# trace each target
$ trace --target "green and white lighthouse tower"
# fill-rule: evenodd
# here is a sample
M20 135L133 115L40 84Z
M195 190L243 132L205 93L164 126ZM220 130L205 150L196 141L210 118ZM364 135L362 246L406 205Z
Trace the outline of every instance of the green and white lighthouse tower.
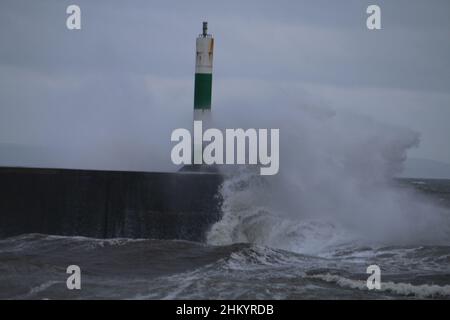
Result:
M211 108L212 86L212 75L213 59L214 41L213 36L207 33L207 22L203 22L203 32L196 38L196 56L195 77L194 100L194 136L201 135L202 129L211 126ZM202 141L193 141L193 163L198 165L203 163L202 155L203 145Z
M212 91L212 73L213 59L214 41L213 36L207 33L207 22L203 22L203 32L196 38L196 58L195 77L194 100L194 120L200 120L207 121L210 116Z

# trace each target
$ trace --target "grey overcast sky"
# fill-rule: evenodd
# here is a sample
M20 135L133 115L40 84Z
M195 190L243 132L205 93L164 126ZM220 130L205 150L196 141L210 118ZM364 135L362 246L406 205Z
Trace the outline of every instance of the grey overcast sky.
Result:
M210 30L216 40L214 68L213 108L225 108L228 103L245 100L260 103L272 103L281 95L286 96L290 102L301 101L304 94L337 109L347 109L370 116L380 121L412 129L421 134L421 144L409 155L450 163L450 1L401 0L379 1L350 0L266 1L167 1L1 0L0 5L0 158L1 164L83 167L101 167L105 156L109 159L109 167L137 169L159 169L169 157L171 131L175 128L188 126L192 113L195 38L201 31L201 22L208 19ZM69 31L66 27L66 7L71 4L80 5L82 13L82 31ZM369 4L378 4L382 11L382 30L370 31L366 28L366 9ZM159 149L162 139L168 145Z

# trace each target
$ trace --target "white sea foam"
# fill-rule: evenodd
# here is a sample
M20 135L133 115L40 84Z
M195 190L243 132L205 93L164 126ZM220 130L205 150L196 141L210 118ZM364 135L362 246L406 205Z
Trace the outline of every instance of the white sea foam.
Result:
M41 284L30 289L30 291L23 297L19 297L22 299L26 299L35 297L38 294L45 291L51 287L57 284L62 284L65 282L52 280L51 281L47 281Z
M376 290L376 292L386 292L398 295L407 296L414 296L420 298L437 298L450 297L450 285L443 286L426 284L420 285L413 285L409 283L398 283L387 281L389 282L381 282L381 290ZM365 281L349 279L341 276L329 274L318 274L307 276L307 278L316 279L331 283L335 283L341 287L366 291L369 291Z

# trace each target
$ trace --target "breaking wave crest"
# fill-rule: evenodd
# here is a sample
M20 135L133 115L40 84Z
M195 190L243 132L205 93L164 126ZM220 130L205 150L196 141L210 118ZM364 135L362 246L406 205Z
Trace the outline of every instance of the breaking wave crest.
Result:
M424 284L420 285L413 285L409 283L396 283L390 281L386 282L382 282L381 287L378 291L390 293L403 296L413 296L419 298L441 298L450 297L450 285L444 285L444 286ZM315 275L306 276L311 279L318 279L327 282L336 284L344 288L347 288L367 291L368 289L365 281L355 280L349 279L341 276L330 274L315 274Z
M409 188L402 186L393 178L401 170L407 150L418 143L418 135L410 130L383 125L361 116L318 108L301 108L297 109L281 108L291 116L280 115L280 173L271 177L260 176L255 168L243 167L229 174L221 189L223 218L213 226L208 236L208 244L221 245L244 242L288 250L293 252L311 254L323 254L345 245L445 245L450 243L450 210L441 207ZM265 110L258 110L259 119L264 123ZM248 127L243 121L242 127Z

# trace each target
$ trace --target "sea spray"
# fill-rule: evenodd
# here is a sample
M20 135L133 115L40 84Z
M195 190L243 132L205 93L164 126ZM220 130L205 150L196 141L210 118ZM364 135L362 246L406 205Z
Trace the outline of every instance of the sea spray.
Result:
M411 130L379 123L361 115L319 107L277 107L276 114L262 107L256 110L250 106L244 111L239 109L240 119L232 118L237 126L263 126L271 123L283 132L280 143L280 174L272 177L258 177L251 168L240 168L230 173L221 190L224 201L222 209L223 219L213 226L208 236L208 243L217 245L241 242L249 242L304 253L318 253L343 244L379 244L392 245L415 244L449 244L449 210L440 207L411 190L398 187L394 179L401 170L408 150L419 143L419 135ZM223 122L224 127L230 119L215 117Z

